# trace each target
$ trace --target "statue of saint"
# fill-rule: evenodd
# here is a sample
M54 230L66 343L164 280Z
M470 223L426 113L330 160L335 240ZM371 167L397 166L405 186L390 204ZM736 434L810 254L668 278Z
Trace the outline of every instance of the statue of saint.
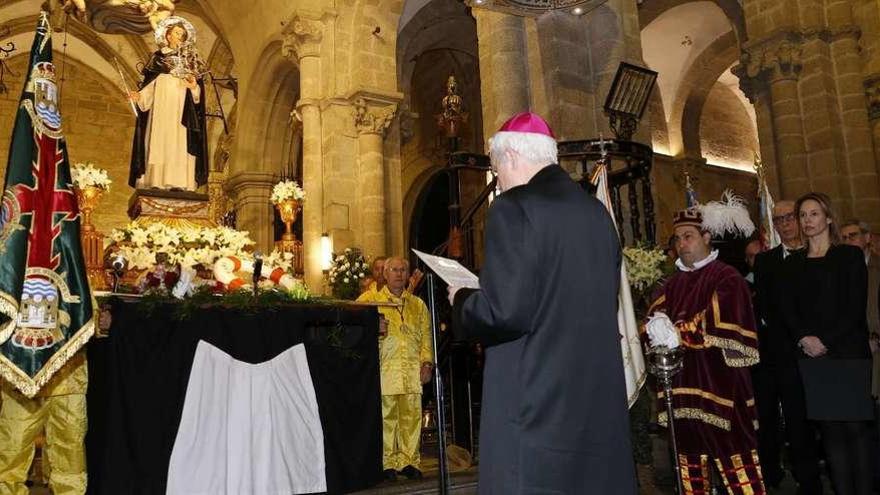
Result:
M208 166L205 111L204 64L195 49L195 28L182 17L171 16L160 22L155 33L158 49L143 69L143 78L138 91L131 92L129 97L137 106L137 118L130 167L129 186L141 189L153 188L194 191L207 182Z
M436 115L438 125L445 131L446 137L453 138L458 137L461 124L467 121L468 114L462 111L462 99L458 92L458 86L454 76L449 75L446 86L446 94L441 102L442 110L440 114Z

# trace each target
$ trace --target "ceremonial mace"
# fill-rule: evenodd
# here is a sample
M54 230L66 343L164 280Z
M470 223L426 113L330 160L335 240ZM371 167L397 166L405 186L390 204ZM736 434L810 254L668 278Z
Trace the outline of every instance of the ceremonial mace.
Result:
M683 350L680 346L672 349L662 345L651 348L648 353L648 365L650 373L658 379L664 390L667 420L671 449L673 474L676 481L676 494L684 494L678 460L679 456L675 433L673 404L672 381L673 376L680 372L683 366Z

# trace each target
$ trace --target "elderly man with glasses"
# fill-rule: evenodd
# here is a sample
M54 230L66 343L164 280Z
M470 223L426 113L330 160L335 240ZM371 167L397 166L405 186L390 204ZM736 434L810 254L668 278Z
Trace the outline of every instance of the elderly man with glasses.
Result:
M408 261L400 257L391 257L386 259L383 266L384 286L377 290L368 290L357 299L361 302L390 303L395 306L383 306L379 308L382 318L379 349L383 423L383 466L385 479L396 480L398 472L409 479L421 479L420 462L421 406L422 386L430 380L433 368L433 350L428 309L422 300L407 290L410 278Z
M822 494L814 430L807 421L804 394L797 363L797 346L785 330L779 310L786 274L786 261L791 253L803 249L794 201L778 201L773 210L773 224L782 241L780 245L756 256L754 269L756 296L755 300L758 324L760 363L753 367L752 374L759 420L759 450L765 482L770 487L778 486L785 475L780 456L779 413L781 403L787 437L791 448L790 456L793 474L800 487L800 494Z

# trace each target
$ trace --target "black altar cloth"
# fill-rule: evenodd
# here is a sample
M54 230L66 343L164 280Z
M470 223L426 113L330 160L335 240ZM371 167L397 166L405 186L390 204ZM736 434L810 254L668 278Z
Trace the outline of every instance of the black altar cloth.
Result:
M188 380L198 340L204 340L239 360L252 363L267 361L300 342L305 346L323 428L328 493L346 493L378 484L382 476L382 430L378 352L378 312L366 307L290 306L248 314L231 309L215 308L200 309L183 321L176 316L172 305L147 312L143 304L118 301L113 302L110 338L92 340L88 347L89 366L87 455L89 495L164 495L169 462L182 412Z

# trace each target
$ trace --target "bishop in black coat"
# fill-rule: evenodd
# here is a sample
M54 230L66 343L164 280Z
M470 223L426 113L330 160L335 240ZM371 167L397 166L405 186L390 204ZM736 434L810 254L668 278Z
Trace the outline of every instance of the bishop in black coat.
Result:
M453 324L457 334L485 345L485 363L480 438L479 494L518 494L627 495L637 493L630 439L626 391L616 311L620 274L621 252L616 231L604 206L575 183L559 165L553 164L542 168L528 183L507 190L492 202L485 231L485 259L480 275L480 291L461 289L454 293Z

